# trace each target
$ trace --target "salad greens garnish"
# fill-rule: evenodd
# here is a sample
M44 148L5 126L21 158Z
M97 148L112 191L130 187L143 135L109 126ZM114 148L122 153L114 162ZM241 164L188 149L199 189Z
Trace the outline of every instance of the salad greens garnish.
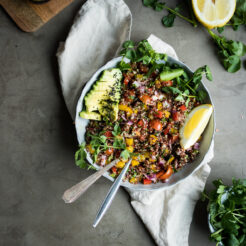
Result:
M170 74L181 69L177 64L172 65L167 62L167 56L165 54L157 53L154 50L147 40L140 41L137 45L132 41L128 40L123 44L123 48L120 53L123 57L122 61L118 65L119 69L123 67L123 70L128 70L130 69L130 64L123 61L124 57L127 57L132 62L137 62L141 61L145 64L148 64L150 69L146 76L150 76L155 70L165 71L165 77L168 77L168 73ZM208 80L212 81L212 75L209 67L206 65L197 69L191 77L184 71L181 76L177 76L173 81L174 82L173 86L163 87L162 90L168 93L172 93L176 96L175 100L185 102L187 106L191 98L195 97L202 102L206 96L206 92L202 90L198 90L203 76L204 74ZM166 62L165 64L161 63L156 63L161 60L165 60ZM149 84L149 86L153 86L154 82ZM126 69L127 64L129 67Z
M203 193L202 200L208 200L208 210L210 217L210 222L213 228L214 228L214 232L210 236L213 241L217 242L216 246L221 242L226 246L242 246L246 245L246 179L241 180L232 179L232 186L228 186L224 184L221 179L217 179L213 183L216 189L209 193L210 194Z
M156 61L161 60L166 60L167 56L166 54L158 53L154 51L152 47L147 40L144 40L140 41L136 46L133 41L130 40L123 43L123 48L120 52L120 54L123 58L121 62L119 63L118 67L122 70L127 70L131 68L129 63L125 63L123 59L126 57L127 58L132 62L144 62L142 63L147 65L150 64L157 66Z
M212 38L219 50L218 54L222 64L227 72L234 73L241 69L241 57L245 55L246 51L246 47L243 43L239 41L229 40L222 36L218 36L212 30L206 29ZM180 14L181 7L182 6L178 5L174 8L167 7L165 3L158 0L143 0L143 5L147 7L152 7L154 10L159 11L166 9L169 14L163 17L162 22L165 27L172 27L174 23L176 16L177 16L194 25L196 28L197 24L191 4L191 1L189 0L186 1L189 11L190 19ZM232 26L234 30L238 30L240 25L246 26L246 0L237 0L236 7L234 14L229 23L225 25L228 26ZM216 28L219 33L223 32L226 26L220 27Z
M96 162L98 155L101 151L105 151L111 148L115 149L122 150L121 154L119 155L125 160L126 160L130 157L131 153L126 149L126 146L124 138L122 137L122 133L120 127L118 123L116 123L112 132L113 138L112 136L113 141L113 145L108 145L107 141L107 137L103 134L105 134L104 130L97 135L88 134L89 138L91 139L89 144L88 144L93 151L92 154L91 152L94 162ZM81 168L93 168L93 166L89 165L86 160L86 153L85 151L86 145L84 141L79 147L75 154L75 164Z

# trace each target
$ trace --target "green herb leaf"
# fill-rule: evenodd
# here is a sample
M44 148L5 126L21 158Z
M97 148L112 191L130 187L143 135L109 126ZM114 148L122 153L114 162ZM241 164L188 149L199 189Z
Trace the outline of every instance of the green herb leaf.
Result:
M224 30L224 26L222 27L217 27L217 31L221 34Z
M128 160L130 156L130 152L129 151L125 149L125 150L121 152L121 156L124 160Z
M125 41L122 46L124 46L122 47L126 49L129 48L134 48L134 42L130 40L126 41Z
M174 23L174 21L176 17L176 15L172 13L168 13L168 15L163 17L162 22L165 27L172 27Z
M81 144L75 154L75 164L81 168L85 168L89 165L88 164L86 160L85 144L85 142Z

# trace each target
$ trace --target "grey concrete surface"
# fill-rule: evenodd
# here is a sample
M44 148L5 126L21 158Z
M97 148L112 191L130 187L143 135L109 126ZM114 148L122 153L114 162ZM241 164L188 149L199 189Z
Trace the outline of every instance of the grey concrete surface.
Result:
M103 178L98 181L86 194L74 204L66 205L61 199L64 190L76 182L88 176L91 172L78 169L74 164L74 153L77 145L73 123L67 111L61 94L55 54L59 41L64 41L77 11L83 2L77 0L57 16L35 33L25 33L19 30L5 12L0 8L0 139L0 246L41 246L45 245L54 246L81 245L85 246L102 245L156 245L138 217L130 206L128 194L121 188L110 209L96 229L91 226L98 208L112 183ZM195 28L177 18L174 28L164 28L160 22L163 13L154 12L150 9L143 7L141 1L126 1L133 15L132 39L137 41L146 38L151 33L157 35L175 48L180 59L193 69L205 64L210 65L214 78L214 83L206 83L214 100L216 112L217 130L215 140L215 156L211 164L212 169L206 187L209 191L212 187L211 182L216 178L221 177L228 184L232 177L241 178L245 177L246 168L245 164L246 130L246 71L242 70L235 74L226 73L218 61L213 44L203 28ZM215 245L208 240L206 204L198 202L194 214L190 231L189 246L200 246ZM224 34L228 37L246 42L245 30L235 32L229 29ZM169 1L173 6L175 1Z

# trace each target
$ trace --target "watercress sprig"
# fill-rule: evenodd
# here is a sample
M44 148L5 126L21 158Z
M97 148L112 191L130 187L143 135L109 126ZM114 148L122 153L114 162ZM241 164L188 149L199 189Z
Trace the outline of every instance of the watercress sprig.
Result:
M208 32L211 36L215 42L218 49L218 54L222 63L224 67L228 72L233 73L237 72L241 67L241 60L240 58L245 55L246 51L246 45L239 41L229 40L222 36L216 35L214 32L209 29L207 29Z
M94 161L96 162L99 153L103 151L105 151L110 148L117 149L122 151L120 155L123 159L127 160L130 157L131 153L126 149L126 145L124 139L121 135L121 131L120 127L118 123L116 123L112 132L113 138L112 136L113 141L113 145L109 145L106 138L110 138L104 135L104 132L100 132L98 135L93 135L89 134L88 136L90 137L90 141L89 145L92 151L91 152ZM75 154L75 164L81 168L87 168L88 166L88 169L93 168L93 166L89 165L86 160L86 154L85 150L86 146L86 144L84 141L79 147Z
M227 246L241 246L246 245L246 179L240 180L232 179L232 186L228 186L223 183L221 179L218 179L213 182L215 189L208 194L203 191L202 198L203 201L208 200L208 210L210 218L209 219L214 231L210 236L213 241L217 242L216 246L221 242Z

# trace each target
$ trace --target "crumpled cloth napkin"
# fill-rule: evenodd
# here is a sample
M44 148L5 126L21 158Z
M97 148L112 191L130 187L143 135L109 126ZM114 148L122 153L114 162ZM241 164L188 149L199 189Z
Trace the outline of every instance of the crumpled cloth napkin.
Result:
M79 12L70 31L65 43L60 43L57 53L61 86L65 101L69 111L73 119L75 118L76 106L79 97L83 86L87 82L94 72L112 58L116 56L123 42L130 39L132 17L129 9L123 0L88 0L82 7ZM213 142L209 151L200 168L182 182L166 190L151 191L134 191L127 189L131 197L131 204L144 223L147 228L158 245L171 246L184 246L188 245L188 238L190 225L195 205L200 196L201 191L203 191L207 178L210 172L210 168L207 163L213 158ZM147 39L157 52L161 52L178 59L175 51L171 46L152 35Z

